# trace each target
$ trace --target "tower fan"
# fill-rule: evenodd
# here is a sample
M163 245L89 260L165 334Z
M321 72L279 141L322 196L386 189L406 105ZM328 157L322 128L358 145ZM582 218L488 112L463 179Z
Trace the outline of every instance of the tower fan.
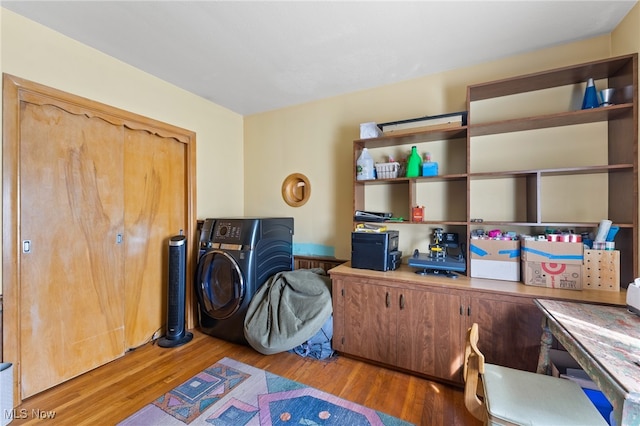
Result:
M185 330L186 276L186 237L181 233L180 235L171 237L169 241L168 284L167 328L166 335L159 339L158 344L161 347L167 348L180 346L192 340L193 334Z

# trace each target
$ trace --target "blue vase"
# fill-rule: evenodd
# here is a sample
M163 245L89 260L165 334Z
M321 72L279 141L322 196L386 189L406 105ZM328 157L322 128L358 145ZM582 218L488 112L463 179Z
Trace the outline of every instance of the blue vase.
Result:
M597 108L600 104L597 93L593 78L589 78L586 87L582 105L582 109Z

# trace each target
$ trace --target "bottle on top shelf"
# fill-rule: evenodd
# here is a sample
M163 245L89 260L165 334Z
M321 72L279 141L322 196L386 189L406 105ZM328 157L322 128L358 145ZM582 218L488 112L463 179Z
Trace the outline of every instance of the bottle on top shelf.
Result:
M408 157L406 173L406 177L416 177L420 176L420 168L422 163L420 155L418 154L416 146L412 146L410 155Z

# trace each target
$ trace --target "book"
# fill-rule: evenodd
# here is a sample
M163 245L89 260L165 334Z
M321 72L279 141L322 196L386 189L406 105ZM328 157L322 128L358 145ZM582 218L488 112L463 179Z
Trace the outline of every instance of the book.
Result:
M396 121L377 124L378 126L383 133L388 134L398 134L424 130L428 130L439 128L446 129L466 125L467 123L467 111L463 111L432 116L428 116L410 119Z
M385 225L381 225L369 223L368 223L361 224L357 224L357 225L355 229L355 232L374 232L379 233L387 231L387 226Z

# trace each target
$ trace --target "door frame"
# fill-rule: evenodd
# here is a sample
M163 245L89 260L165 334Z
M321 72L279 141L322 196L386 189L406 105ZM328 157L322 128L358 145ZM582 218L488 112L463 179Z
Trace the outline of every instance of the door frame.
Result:
M11 75L3 72L2 177L2 221L3 234L2 241L2 297L3 303L2 361L14 363L14 407L22 402L20 387L21 368L20 361L21 346L20 337L20 254L21 250L20 237L20 163L19 159L20 143L21 102L37 98L49 98L51 105L64 105L65 109L101 118L115 125L122 125L135 130L143 130L155 133L163 137L171 137L187 145L186 165L187 175L187 192L186 196L187 228L184 234L191 239L191 244L187 246L186 285L186 328L195 327L197 315L193 288L194 261L197 251L196 192L196 133L191 131L130 112Z

